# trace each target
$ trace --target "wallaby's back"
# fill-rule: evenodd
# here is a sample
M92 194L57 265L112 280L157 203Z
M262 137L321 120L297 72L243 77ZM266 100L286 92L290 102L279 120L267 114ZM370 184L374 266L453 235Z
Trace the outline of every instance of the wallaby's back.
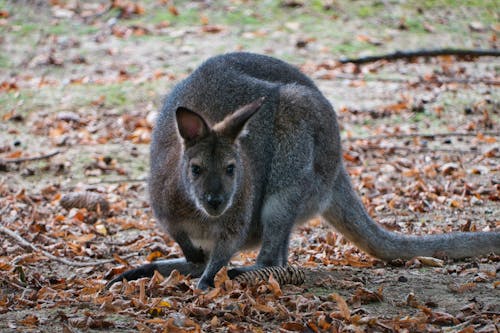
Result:
M169 96L172 106L168 101L164 108L169 108L173 112L176 106L181 104L186 107L196 110L210 121L216 123L239 107L264 96L269 96L270 92L285 84L299 84L317 90L313 82L296 68L284 62L271 57L248 53L231 53L211 58L206 61L187 78L179 84Z

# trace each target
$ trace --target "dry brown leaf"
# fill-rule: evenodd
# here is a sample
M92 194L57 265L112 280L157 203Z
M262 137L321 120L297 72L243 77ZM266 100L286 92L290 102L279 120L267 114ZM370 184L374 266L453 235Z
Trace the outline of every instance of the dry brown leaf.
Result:
M179 12L177 8L172 4L171 3L168 7L169 12L173 15L175 16L179 16Z
M385 106L383 109L386 111L398 113L402 111L408 110L410 107L409 103L405 101L404 101L402 102L401 102Z
M162 252L158 251L153 251L147 256L146 260L150 262L152 262L159 258L163 257L164 256Z
M286 330L291 331L304 332L306 328L305 328L303 324L296 322L286 322L281 325L281 329L282 328Z
M474 333L475 331L475 330L474 326L470 325L459 331L456 333Z
M353 303L365 304L375 302L381 302L383 299L383 293L382 295L383 288L381 287L376 291L378 292L374 292L365 288L361 287L357 288L354 295L352 296L351 301Z
M351 317L349 308L346 301L343 297L336 293L331 293L333 294L330 294L329 298L333 299L337 304L339 308L340 312L340 313L345 320L350 320Z
M10 158L18 158L22 156L23 152L21 150L17 150L12 152L5 157Z
M39 320L37 316L35 315L26 315L23 319L19 321L20 324L26 326L32 326L30 327L38 326L39 322Z
M473 282L469 282L467 283L462 284L458 285L454 285L456 284L449 285L449 289L454 292L459 294L471 291L477 288L477 284Z
M282 295L282 291L278 282L274 277L272 273L269 275L268 286L269 288L275 297L278 297Z
M432 312L431 314L431 318L430 322L436 324L443 326L448 326L455 325L459 324L459 320L452 315L448 313L442 312Z
M228 275L227 272L228 270L226 266L217 272L217 273L214 278L214 286L217 288L224 288L226 281L228 281L230 280Z
M267 313L275 313L276 311L276 309L268 305L263 304L259 303L257 303L252 306L257 310L257 311Z
M203 25L208 25L209 23L209 18L205 15L201 15L200 18L200 23Z
M144 304L146 304L147 301L146 298L145 288L146 284L146 280L145 278L138 280L139 286L139 301Z
M213 300L215 298L221 293L221 288L216 287L212 289L205 294L204 295L204 300L207 301Z
M202 31L206 33L219 33L226 29L225 28L225 27L221 25L203 25L202 27Z
M444 263L444 261L443 260L432 257L418 256L414 258L418 260L425 266L436 267L443 267Z
M13 266L6 262L0 262L0 270L3 271L8 271L12 269L13 267Z

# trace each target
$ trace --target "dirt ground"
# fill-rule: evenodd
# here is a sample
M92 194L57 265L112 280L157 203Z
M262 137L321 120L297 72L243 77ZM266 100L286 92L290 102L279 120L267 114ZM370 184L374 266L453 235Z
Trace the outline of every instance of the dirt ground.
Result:
M196 280L176 275L116 284L111 290L104 290L105 282L121 271L161 257L172 258L182 255L178 246L155 225L147 199L148 151L152 126L162 99L169 89L210 56L231 51L250 51L271 55L290 62L312 77L336 110L341 126L345 160L355 187L373 218L391 231L415 234L500 230L500 126L500 63L497 57L437 57L375 62L364 65L340 64L338 59L406 50L441 47L499 49L499 6L493 1L425 1L420 3L389 1L287 1L283 0L173 1L154 0L134 1L16 1L0 0L0 319L0 332L220 332L363 332L498 332L500 328L500 254L461 261L418 259L388 265L361 252L331 228L316 219L297 229L291 241L290 263L305 270L305 284L278 286L271 280L245 287L226 280L221 272L218 287L203 293L195 289ZM62 196L84 191L101 195L109 203L109 211L61 207ZM244 252L233 258L231 265L251 265L257 252Z

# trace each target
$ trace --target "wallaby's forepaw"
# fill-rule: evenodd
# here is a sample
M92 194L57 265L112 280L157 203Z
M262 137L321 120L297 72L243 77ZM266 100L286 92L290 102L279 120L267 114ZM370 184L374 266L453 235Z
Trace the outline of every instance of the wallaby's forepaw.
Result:
M198 281L197 287L198 289L205 290L209 288L210 287L214 287L214 283L213 279L204 278L200 278L199 283Z

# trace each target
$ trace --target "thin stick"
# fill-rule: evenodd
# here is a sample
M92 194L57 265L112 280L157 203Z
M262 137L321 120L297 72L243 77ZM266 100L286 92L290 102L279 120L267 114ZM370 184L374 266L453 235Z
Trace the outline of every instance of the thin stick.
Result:
M128 183L145 182L149 179L146 178L124 178L120 179L112 179L106 180L106 179L95 181L97 182L89 182L90 185L105 184L124 183Z
M30 161L34 161L38 160L47 159L52 157L60 153L58 150L51 153L39 156L31 157L18 158L6 159L0 159L0 163L4 163L2 164L9 163L18 163Z
M446 48L442 49L424 49L412 51L398 51L381 55L369 56L357 58L344 58L340 59L340 63L345 63L364 64L381 60L388 60L407 59L417 57L431 57L452 55L453 56L472 56L476 57L483 56L493 56L497 57L500 56L500 50L490 49L455 49Z
M5 234L5 235L9 236L18 242L22 247L29 248L36 252L41 252L45 256L52 260L54 260L69 266L81 267L96 266L108 263L114 262L116 259L108 259L96 261L88 262L78 262L55 256L47 251L39 248L33 244L29 242L15 232L1 225L0 226L0 232ZM128 258L137 255L135 254L131 254L124 257L124 258Z
M449 137L453 136L456 137L475 137L480 134L490 136L500 136L500 132L484 132L480 133L470 132L442 132L440 133L427 133L429 134L421 133L399 134L377 135L370 136L364 137L353 137L345 138L346 141L369 140L387 139L394 138L398 139L411 138L423 137L424 138Z

